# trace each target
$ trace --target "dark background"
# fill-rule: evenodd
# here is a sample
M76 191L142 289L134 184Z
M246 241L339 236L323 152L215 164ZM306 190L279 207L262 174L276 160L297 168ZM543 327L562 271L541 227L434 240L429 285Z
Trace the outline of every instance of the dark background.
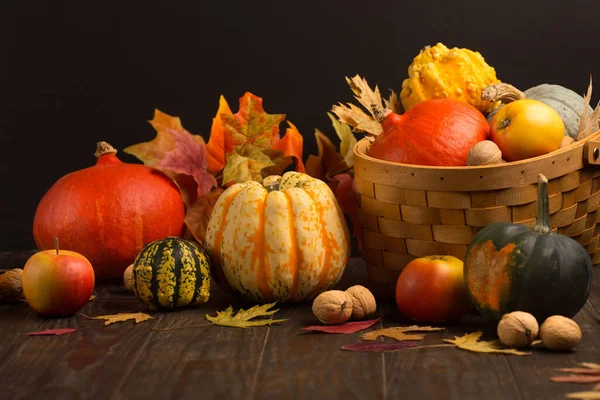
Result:
M523 0L519 1L360 1L356 0L284 1L110 1L3 1L0 7L0 132L2 180L0 199L0 250L33 249L32 222L37 204L51 184L66 173L92 165L96 141L106 140L118 149L154 138L155 132L148 123L155 108L180 118L190 132L207 136L222 93L236 112L238 100L247 90L263 98L267 113L285 113L305 138L305 155L316 153L313 131L316 127L336 139L326 112L338 101L353 101L344 77L360 73L387 95L389 87L399 92L409 64L423 46L441 42L450 47L464 47L481 52L488 63L496 68L498 78L522 89L544 82L561 84L584 94L591 73L597 78L599 87L593 99L598 101L600 91L600 1ZM138 162L135 158L120 152L123 161Z

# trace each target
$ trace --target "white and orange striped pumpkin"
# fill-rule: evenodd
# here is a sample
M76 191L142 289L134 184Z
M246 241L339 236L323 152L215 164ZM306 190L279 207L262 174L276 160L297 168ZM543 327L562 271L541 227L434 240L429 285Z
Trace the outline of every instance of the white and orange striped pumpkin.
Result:
M281 176L269 176L260 183L253 181L231 185L219 198L212 213L207 229L205 246L211 257L215 279L220 286L251 301L260 302L286 302L310 300L320 293L333 287L342 276L350 254L350 237L344 216L333 193L325 183L306 174L295 172L288 172Z

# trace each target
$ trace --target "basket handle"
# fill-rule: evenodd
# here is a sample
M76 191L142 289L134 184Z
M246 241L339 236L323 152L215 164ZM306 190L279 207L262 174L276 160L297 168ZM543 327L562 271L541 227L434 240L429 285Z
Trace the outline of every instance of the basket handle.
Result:
M583 151L583 161L585 165L600 165L600 139L595 138L589 140L584 144Z

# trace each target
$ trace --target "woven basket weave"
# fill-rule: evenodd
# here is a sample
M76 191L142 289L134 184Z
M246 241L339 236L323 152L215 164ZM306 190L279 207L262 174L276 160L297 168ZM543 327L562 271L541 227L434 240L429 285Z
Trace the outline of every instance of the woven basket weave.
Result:
M369 140L361 139L354 148L355 189L359 195L359 223L363 230L364 238L362 254L368 269L368 285L377 297L394 297L395 284L402 268L414 258L430 255L451 254L464 261L467 246L478 231L488 224L498 222L513 222L531 226L535 224L537 213L537 179L540 172L547 177L550 200L551 227L559 233L573 238L586 248L594 264L600 263L599 239L600 234L600 165L600 130L580 141L546 155L516 162L477 167L435 167L400 164L375 159L367 155Z

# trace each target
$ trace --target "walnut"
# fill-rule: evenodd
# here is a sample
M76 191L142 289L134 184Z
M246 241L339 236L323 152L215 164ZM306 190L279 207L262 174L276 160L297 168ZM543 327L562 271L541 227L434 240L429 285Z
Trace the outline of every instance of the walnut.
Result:
M377 308L376 301L373 295L366 287L359 285L355 285L348 288L345 292L352 296L352 311L351 318L354 319L359 320L363 319L367 316L375 313Z
M556 350L563 351L571 349L578 344L582 337L582 332L578 324L571 319L560 315L556 315L547 318L542 324L540 328L540 338L545 347L551 350Z
M313 313L322 324L342 324L349 320L352 314L353 308L353 300L351 295L341 290L331 290L319 294L314 300L312 306Z
M497 333L500 340L506 346L514 348L521 348L530 346L533 341L537 338L539 330L539 326L535 317L529 313L520 311L516 311L510 313L504 314L497 327Z
M493 141L489 140L484 140L475 144L470 150L467 157L467 165L469 166L486 165L502 163L502 153L498 146Z
M17 303L25 299L23 292L21 280L22 280L23 270L19 268L17 268L8 271L1 275L0 276L0 294L7 302L12 303Z
M123 278L124 282L124 285L127 290L133 292L134 288L133 271L133 265L132 263L124 272Z

